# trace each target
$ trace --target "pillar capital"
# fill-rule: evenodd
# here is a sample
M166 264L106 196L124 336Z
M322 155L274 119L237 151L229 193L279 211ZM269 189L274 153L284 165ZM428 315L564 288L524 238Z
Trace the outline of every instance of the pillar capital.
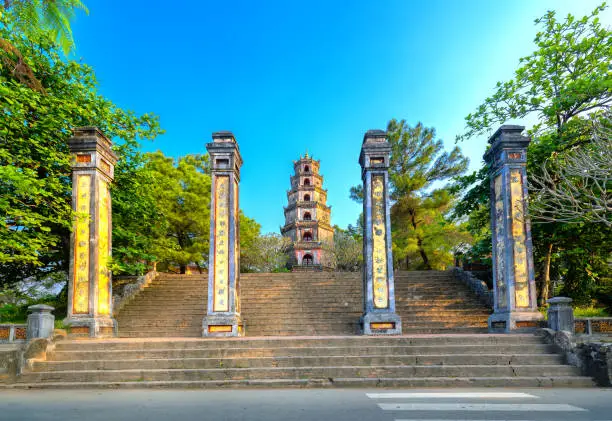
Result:
M525 126L503 125L489 139L490 148L483 157L490 166L490 177L491 217L494 288L494 312L489 319L489 330L493 332L508 332L516 330L527 330L537 328L543 317L537 309L535 280L531 233L531 227L527 212L527 189L526 156L530 138L522 134Z
M364 292L364 313L361 318L361 323L364 334L402 334L401 319L395 312L394 282L390 215L390 204L388 186L388 172L391 149L386 137L386 133L381 130L370 130L364 135L359 161L362 169L364 230L363 236L364 262L363 278Z
M531 138L522 134L525 128L524 126L516 125L502 125L488 140L490 147L483 157L487 163L491 166L491 171L494 172L500 169L505 165L516 165L514 166L526 165L526 151L528 146L531 141Z
M213 172L222 173L228 173L233 172L239 180L240 174L240 169L243 163L238 144L232 132L228 131L220 131L212 134L213 142L206 144L206 148L210 156L211 162L211 168Z
M73 129L73 135L68 141L68 145L72 156L72 160L71 164L73 171L78 172L97 170L107 177L109 182L114 179L114 167L118 159L116 154L112 150L112 142L105 136L101 130L96 127L87 126Z
M391 146L387 140L387 135L385 131L381 130L368 130L364 136L359 161L362 168L362 177L365 170L386 169L390 166L389 162L391 150Z

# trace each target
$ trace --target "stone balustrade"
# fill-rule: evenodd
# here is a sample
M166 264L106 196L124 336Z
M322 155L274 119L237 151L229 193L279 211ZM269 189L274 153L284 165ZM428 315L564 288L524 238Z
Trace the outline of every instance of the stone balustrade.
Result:
M145 274L136 278L135 282L121 284L120 288L116 288L113 285L113 295L112 299L113 305L113 315L118 314L122 307L137 295L141 291L157 278L158 274L154 269Z
M0 326L0 343L16 343L25 342L27 337L27 324L7 323L2 323Z
M455 278L463 282L477 295L481 302L492 308L494 304L493 290L490 290L485 282L480 279L476 277L470 272L457 267L453 268L453 274Z
M612 335L612 317L590 317L582 318L583 317L574 319L574 332L577 334L594 335L601 334L605 334Z

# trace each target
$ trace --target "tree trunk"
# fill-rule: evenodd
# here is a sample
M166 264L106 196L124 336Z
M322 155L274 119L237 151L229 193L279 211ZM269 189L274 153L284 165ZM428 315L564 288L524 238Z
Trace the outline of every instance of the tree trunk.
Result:
M553 243L549 243L547 249L546 256L543 265L540 296L540 306L545 305L550 293L550 268L552 256L553 247Z
M427 270L431 270L431 266L429 262L429 260L422 245L422 239L419 237L417 237L418 241L418 245L419 251L420 254L424 264L424 268Z
M185 274L186 272L186 265L184 264L180 264L180 274Z

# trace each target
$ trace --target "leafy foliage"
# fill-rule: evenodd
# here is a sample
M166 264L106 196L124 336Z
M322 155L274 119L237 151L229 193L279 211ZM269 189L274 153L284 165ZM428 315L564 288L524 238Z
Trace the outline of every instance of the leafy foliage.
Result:
M394 203L391 210L392 239L394 256L400 266L409 269L443 269L452 262L452 251L458 245L470 239L464 227L452 221L450 211L455 201L454 190L447 186L437 187L442 183L465 172L468 162L457 146L450 152L445 151L442 140L436 138L435 130L419 123L414 127L410 127L405 120L398 121L393 119L388 123L387 132L388 140L392 148L389 171L390 187L390 197ZM352 187L351 198L360 201L363 196L362 187Z
M150 173L153 184L149 186L158 211L163 217L162 236L153 239L153 246L152 253L155 257L156 261L165 265L178 265L181 273L185 273L186 267L189 263L194 262L200 267L204 267L208 259L209 238L210 232L210 210L211 178L209 174L208 155L187 155L176 160L166 156L159 152L147 154L144 169Z
M467 130L463 135L457 136L460 141L489 132L493 128L511 119L521 119L532 113L537 114L538 122L533 128L534 132L554 130L560 135L571 130L570 121L577 117L611 104L612 72L610 65L610 52L612 48L612 32L601 24L598 15L606 8L605 3L596 8L591 14L580 19L568 14L564 21L558 21L554 11L550 11L534 22L542 27L534 39L537 49L530 55L520 60L521 66L516 70L514 78L510 81L497 83L495 93L481 104L474 113L466 116Z
M245 272L253 272L274 273L287 271L288 251L291 246L291 240L277 233L268 233L255 237L251 247L245 248L241 248L241 254L245 257L241 257L241 270Z
M522 59L513 79L507 82L497 84L495 92L480 105L475 112L466 117L467 130L457 138L461 140L487 133L508 120L534 115L538 121L529 133L534 137L528 149L527 177L534 179L548 178L547 185L550 189L563 188L563 176L577 151L591 151L595 157L602 156L605 168L606 159L599 147L592 143L591 127L602 120L604 112L612 102L612 70L611 66L612 32L601 25L598 15L606 7L603 3L589 15L579 19L569 14L562 22L557 20L555 12L551 11L535 22L543 28L535 37L536 50L529 56ZM552 292L551 279L556 292L571 296L578 304L587 303L594 298L612 304L612 285L608 261L612 248L610 241L612 233L607 226L589 221L588 212L584 212L582 217L574 218L571 224L558 221L553 224L541 224L536 218L532 227L535 269L542 304ZM489 206L486 199L489 182L487 168L482 168L471 180L463 179L465 195L455 211L456 216L468 216L468 226L473 235L490 236L488 222L484 217ZM533 210L559 208L551 200L555 195L541 194L534 197ZM471 254L486 258L490 257L490 248L472 248Z
M4 14L0 19L0 38L9 42L21 52L44 89L45 93L31 89L14 77L13 69L0 63L0 179L0 284L12 284L31 277L45 279L53 272L66 270L69 233L72 217L71 207L70 158L66 141L71 135L71 128L86 125L96 125L118 144L117 151L122 159L122 151L136 147L139 139L152 138L161 132L157 118L148 114L140 116L120 108L97 93L97 83L91 68L83 64L62 60L53 39L45 32L36 33L27 38L22 33L12 30L11 14Z

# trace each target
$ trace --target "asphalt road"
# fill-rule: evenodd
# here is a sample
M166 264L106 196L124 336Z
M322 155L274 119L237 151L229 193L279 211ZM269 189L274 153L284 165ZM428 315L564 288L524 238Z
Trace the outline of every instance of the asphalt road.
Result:
M24 390L0 390L0 420L71 421L156 421L167 420L188 421L193 420L236 421L240 420L267 421L301 421L440 420L525 420L544 421L585 420L612 421L612 389L463 389L388 390L338 389L220 390Z

